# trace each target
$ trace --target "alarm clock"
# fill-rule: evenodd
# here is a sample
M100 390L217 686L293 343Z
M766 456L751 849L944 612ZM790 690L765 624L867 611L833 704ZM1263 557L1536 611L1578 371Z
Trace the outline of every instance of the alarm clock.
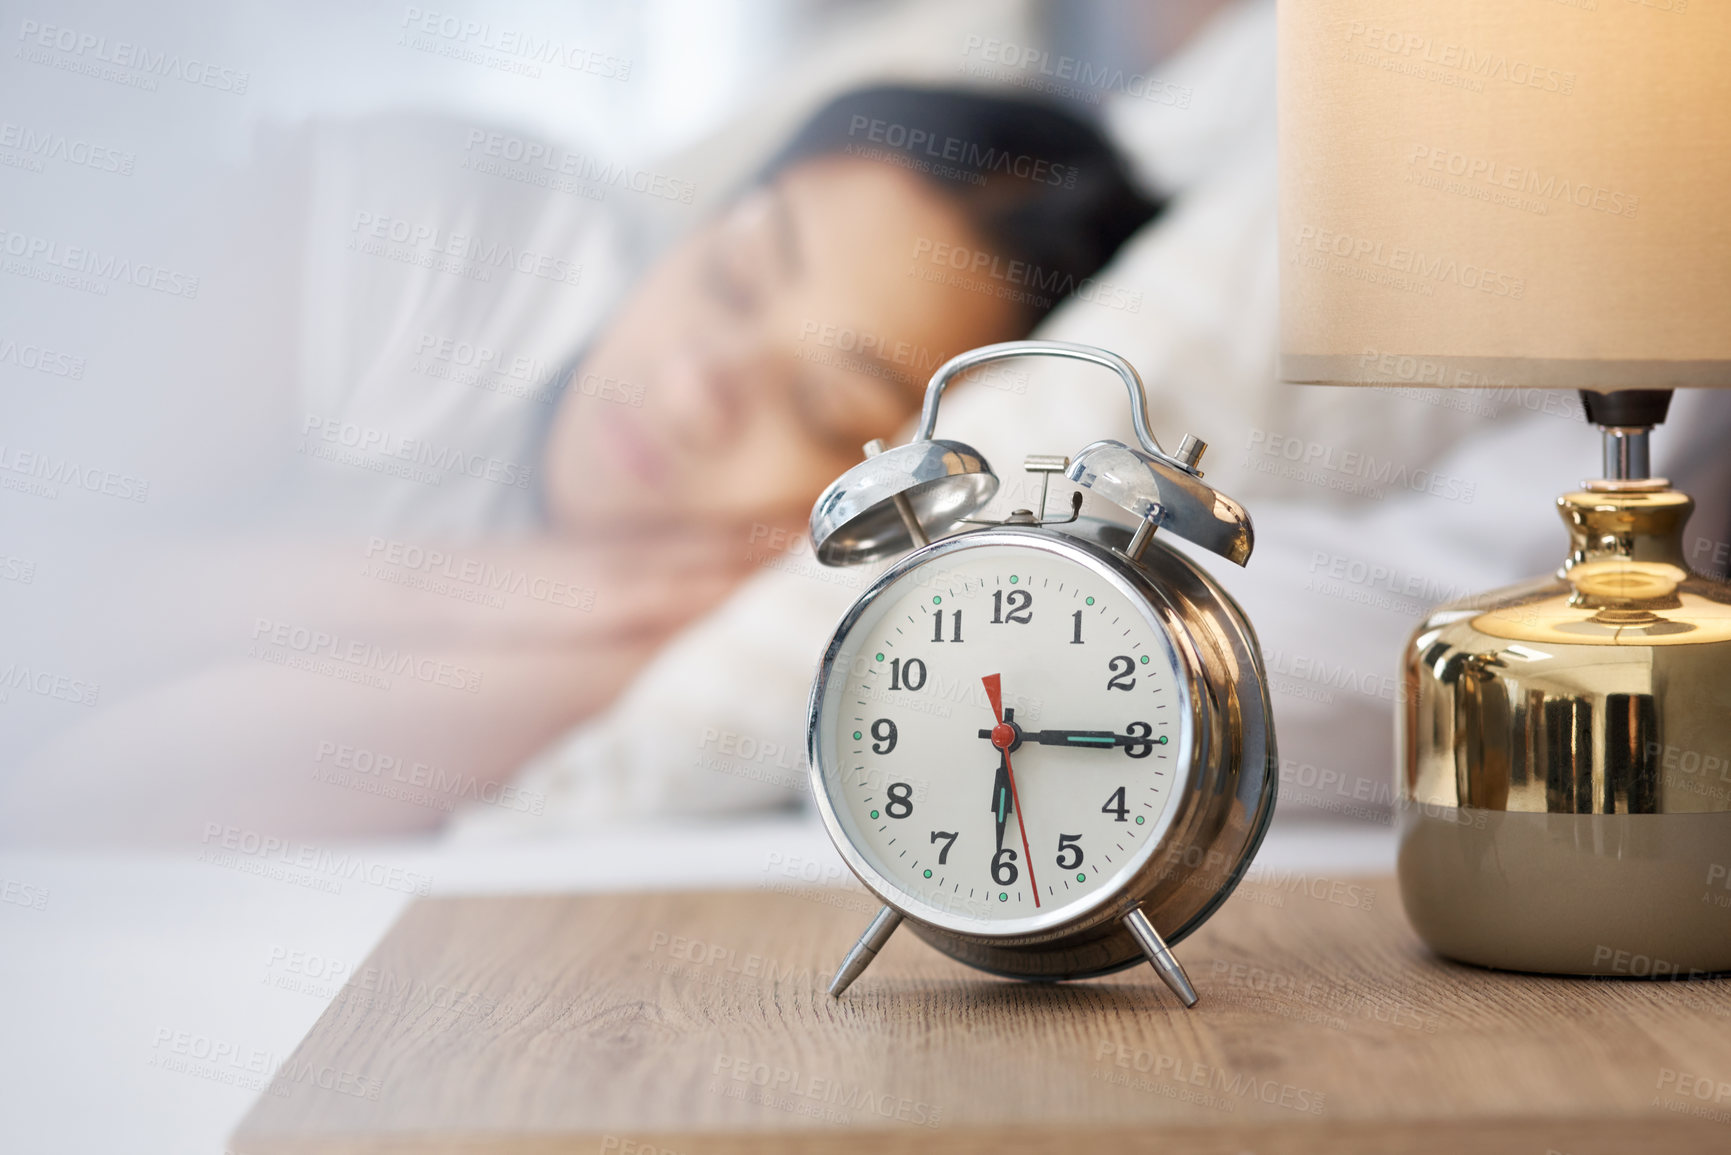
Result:
M848 610L826 646L808 702L808 756L813 798L839 854L883 907L842 963L828 990L840 997L903 922L935 949L984 971L1022 980L1080 979L1111 973L1147 959L1185 1007L1197 1002L1193 987L1172 951L1228 898L1259 847L1276 802L1277 764L1267 683L1256 635L1239 606L1171 537L1244 565L1253 550L1253 525L1242 505L1205 484L1198 465L1206 444L1187 435L1174 454L1165 452L1148 427L1146 393L1131 363L1103 348L1049 341L1018 341L980 347L950 359L930 378L915 439L887 450L878 442L819 498L809 522L815 557L830 566L896 559ZM951 380L986 363L1026 356L1063 357L1115 370L1128 391L1137 446L1097 440L1071 456L1030 456L1025 467L1040 478L1039 510L1017 509L998 522L973 518L995 495L1000 482L980 453L960 441L933 439L940 401ZM1047 484L1055 472L1132 514L1135 527L1079 516L1084 496L1076 491L1064 516L1047 516Z

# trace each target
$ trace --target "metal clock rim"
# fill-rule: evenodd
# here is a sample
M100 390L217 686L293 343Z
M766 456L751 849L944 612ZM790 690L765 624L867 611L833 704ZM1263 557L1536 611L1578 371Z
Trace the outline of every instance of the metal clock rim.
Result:
M1160 609L1113 567L1130 564L1087 542L1035 528L1001 527L946 538L914 551L884 572L848 610L827 643L807 705L807 756L812 794L827 833L850 870L877 899L915 921L954 935L1006 943L1044 938L1097 920L1102 911L1120 906L1126 884L1136 878L1162 846L1179 814L1178 797L1193 785L1197 769L1198 700L1193 673L1181 660L1172 635L1172 624L1160 616ZM1153 626L1174 676L1187 724L1179 745L1181 777L1174 781L1168 802L1143 847L1114 874L1119 881L1100 887L1094 894L1048 914L1001 920L962 919L903 890L866 861L843 826L829 793L820 747L823 708L841 645L872 605L909 572L942 555L994 545L1030 548L1061 556L1105 577Z

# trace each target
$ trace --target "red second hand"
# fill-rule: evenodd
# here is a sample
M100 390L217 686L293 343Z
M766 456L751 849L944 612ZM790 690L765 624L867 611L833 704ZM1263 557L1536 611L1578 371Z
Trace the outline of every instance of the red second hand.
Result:
M1024 849L1024 863L1027 869L1036 907L1040 907L1036 880L1032 866L1032 859L1026 835L1022 809L1020 805L1010 760L1009 746L1013 743L1014 730L1004 722L1001 697L1001 677L997 674L982 677L986 693L997 721L992 740L1002 753L1011 790L1012 800Z

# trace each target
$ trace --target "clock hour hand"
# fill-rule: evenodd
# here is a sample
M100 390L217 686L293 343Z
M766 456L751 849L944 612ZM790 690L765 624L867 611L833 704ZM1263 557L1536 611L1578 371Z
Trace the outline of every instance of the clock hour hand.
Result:
M1004 835L1012 803L1006 756L1000 751L1000 764L994 779L992 789L992 808L996 824L996 850L1000 852L1003 848Z

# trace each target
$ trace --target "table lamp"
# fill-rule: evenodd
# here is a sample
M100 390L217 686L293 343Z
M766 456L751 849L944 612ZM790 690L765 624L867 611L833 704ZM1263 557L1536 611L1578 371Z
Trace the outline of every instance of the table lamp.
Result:
M1414 631L1404 656L1397 743L1401 894L1414 929L1440 955L1479 965L1543 973L1672 976L1731 969L1731 592L1688 568L1681 540L1693 501L1648 471L1648 439L1677 387L1731 387L1731 3L1697 0L1282 0L1279 8L1281 376L1288 383L1579 390L1587 419L1604 431L1602 474L1556 499L1566 530L1555 575L1436 608ZM1560 474L1593 466L1559 460Z

